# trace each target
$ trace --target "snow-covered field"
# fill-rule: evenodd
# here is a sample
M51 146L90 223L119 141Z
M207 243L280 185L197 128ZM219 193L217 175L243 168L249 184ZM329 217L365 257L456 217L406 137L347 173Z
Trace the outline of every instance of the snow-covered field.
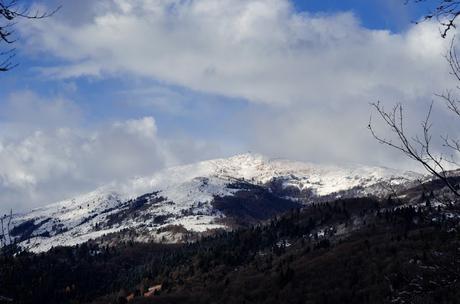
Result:
M65 245L73 245L114 232L129 228L141 230L152 235L165 235L157 232L172 225L181 226L189 231L203 232L209 229L228 228L220 220L226 215L213 207L212 202L215 196L232 196L238 190L228 186L236 182L241 182L265 186L275 179L282 182L282 187L293 187L302 191L308 190L318 197L352 189L359 188L359 195L364 195L371 191L375 192L377 186L383 183L396 186L415 181L423 176L412 172L402 172L387 168L355 166L323 166L314 164L267 158L261 155L248 153L225 159L216 159L183 166L173 167L159 172L147 177L136 178L124 183L112 183L87 194L36 209L26 213L15 215L13 222L18 230L33 229L32 238L21 244L36 252L49 250L52 246ZM143 201L135 198L150 193Z

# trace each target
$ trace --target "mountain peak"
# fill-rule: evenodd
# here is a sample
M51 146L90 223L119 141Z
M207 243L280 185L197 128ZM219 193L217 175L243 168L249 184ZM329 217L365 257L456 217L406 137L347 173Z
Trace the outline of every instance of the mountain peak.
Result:
M132 179L127 182L110 184L84 195L43 207L15 217L14 222L17 231L27 232L27 238L32 237L33 242L24 245L35 251L44 251L55 245L73 245L111 233L134 229L145 240L156 240L164 238L170 241L177 241L177 234L170 232L172 228L189 233L200 233L210 229L230 229L229 221L223 219L230 216L229 209L235 214L235 208L243 208L237 214L251 211L250 215L246 214L245 218L282 211L295 205L304 204L326 197L361 196L371 193L377 195L384 192L381 184L403 185L421 176L384 168L356 166L350 167L326 166L280 159L271 159L258 153L245 153L226 158L216 159L164 169L150 176ZM26 237L22 234L18 233L18 237Z

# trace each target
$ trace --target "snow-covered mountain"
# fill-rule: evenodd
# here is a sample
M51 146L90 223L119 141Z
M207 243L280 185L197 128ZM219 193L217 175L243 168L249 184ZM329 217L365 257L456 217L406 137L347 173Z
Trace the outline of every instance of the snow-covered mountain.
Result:
M118 235L127 235L138 240L149 240L173 242L182 240L217 229L229 229L235 224L243 221L260 220L294 207L320 199L369 195L384 195L391 188L405 187L424 176L411 172L402 172L388 168L355 166L327 166L277 159L269 159L261 155L248 153L225 159L216 159L167 169L146 177L136 178L124 183L112 183L89 193L17 215L13 219L13 236L25 240L21 244L33 251L46 251L53 246L64 245L73 245L114 233Z

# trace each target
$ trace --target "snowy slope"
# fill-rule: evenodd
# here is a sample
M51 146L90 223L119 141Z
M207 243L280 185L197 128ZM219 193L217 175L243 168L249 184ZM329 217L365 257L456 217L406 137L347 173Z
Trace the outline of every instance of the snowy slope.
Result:
M15 227L14 234L29 239L21 244L35 251L45 251L53 246L62 245L74 245L110 233L133 228L143 240L179 241L186 230L190 232L203 232L211 229L228 228L223 220L226 215L212 205L214 197L229 197L242 190L231 186L237 183L245 183L265 187L271 192L274 181L282 187L276 194L307 203L313 198L333 195L342 195L348 191L354 196L386 192L380 185L403 185L422 177L418 174L377 167L347 166L349 167L327 166L276 159L269 159L259 154L243 154L225 159L216 159L167 169L148 177L136 178L124 183L113 183L81 196L36 209L24 214L16 215L13 222ZM180 226L182 233L173 232L167 227ZM296 189L296 194L285 194L282 189Z

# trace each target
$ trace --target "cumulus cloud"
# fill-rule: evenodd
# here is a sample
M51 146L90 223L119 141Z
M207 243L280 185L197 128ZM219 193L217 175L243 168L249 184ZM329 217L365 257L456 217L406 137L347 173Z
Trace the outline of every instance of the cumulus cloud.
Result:
M163 167L190 161L189 155L183 155L175 140L162 138L158 134L155 118L149 116L126 120L109 122L85 128L80 124L73 124L81 112L73 102L42 98L31 92L11 94L8 103L3 107L6 113L17 113L1 124L3 132L0 137L0 210L5 211L11 208L17 211L67 198L79 193L92 190L98 186L116 180L123 180L138 176L148 175ZM190 139L187 146L192 155L201 154L204 158L214 151L204 142L195 141ZM29 120L31 113L20 113L15 111L29 107L41 116L39 121ZM73 112L77 117L70 117Z
M33 49L43 50L67 61L65 65L44 69L45 73L58 77L103 76L130 73L202 91L233 97L241 97L250 101L279 105L294 104L334 104L342 100L349 102L363 94L388 92L411 99L432 92L432 87L442 83L447 77L438 78L429 76L446 70L439 65L441 55L445 50L446 42L440 39L437 25L426 23L413 27L404 33L396 34L381 30L370 30L362 27L353 14L316 15L296 12L289 0L198 0L186 1L166 0L162 1L140 0L105 0L105 9L96 12L93 5L91 18L87 18L85 23L75 28L72 22L54 18L38 23L31 23L24 32Z
M44 69L44 73L53 77L114 76L133 75L221 96L242 98L252 103L277 109L273 111L255 111L246 119L254 136L248 144L262 150L272 151L264 138L269 138L274 127L285 145L277 145L279 153L298 146L294 139L316 140L323 152L315 153L309 149L296 149L309 158L331 154L329 142L351 149L346 158L351 160L366 159L358 156L363 149L362 143L372 146L365 130L370 102L381 100L385 102L407 102L408 111L413 112L415 121L423 116L425 108L420 105L431 101L434 93L453 85L443 58L450 41L440 38L438 26L427 21L398 34L383 30L366 29L351 12L333 14L311 14L307 12L296 12L290 0L192 0L188 1L166 0L106 0L95 3L84 1L71 10L81 12L74 18L64 10L62 18L53 18L26 26L24 32L33 50L40 50L64 60L64 64ZM320 134L327 134L327 141L321 144ZM340 126L340 132L332 131L330 126ZM347 136L340 136L341 132L347 132ZM378 157L369 156L374 162Z
M115 0L91 1L83 0L67 5L53 18L25 24L21 29L26 42L24 52L50 55L60 60L39 69L45 76L61 78L137 78L164 86L165 90L145 90L145 105L161 107L171 112L181 112L185 121L189 112L183 107L194 107L192 99L182 94L189 91L223 97L226 102L245 100L247 104L234 118L234 123L221 138L236 145L271 155L307 160L331 162L349 161L394 166L399 166L403 159L375 142L366 129L370 112L369 103L380 100L386 103L405 102L409 125L417 126L435 93L454 86L443 58L449 42L440 38L437 24L427 22L412 26L400 33L364 28L352 13L316 14L295 11L290 0ZM154 118L147 117L109 124L91 131L71 127L60 132L42 131L15 143L17 149L31 141L43 142L49 140L48 146L68 141L79 155L65 160L52 172L71 171L66 166L82 167L99 180L105 180L107 175L119 176L127 167L138 168L130 172L143 173L143 160L152 155L157 162L151 163L151 169L169 162L176 157L195 160L203 149L196 139L163 139L158 134ZM446 112L437 107L434 114L435 125L440 134L453 133ZM36 176L25 169L9 180L24 180L33 185ZM143 155L137 159L126 157L135 153ZM188 89L176 95L177 86ZM133 96L125 86L126 96ZM187 149L189 140L195 148ZM226 106L222 105L220 111L226 112ZM86 176L81 169L78 177ZM190 101L181 104L182 97Z

